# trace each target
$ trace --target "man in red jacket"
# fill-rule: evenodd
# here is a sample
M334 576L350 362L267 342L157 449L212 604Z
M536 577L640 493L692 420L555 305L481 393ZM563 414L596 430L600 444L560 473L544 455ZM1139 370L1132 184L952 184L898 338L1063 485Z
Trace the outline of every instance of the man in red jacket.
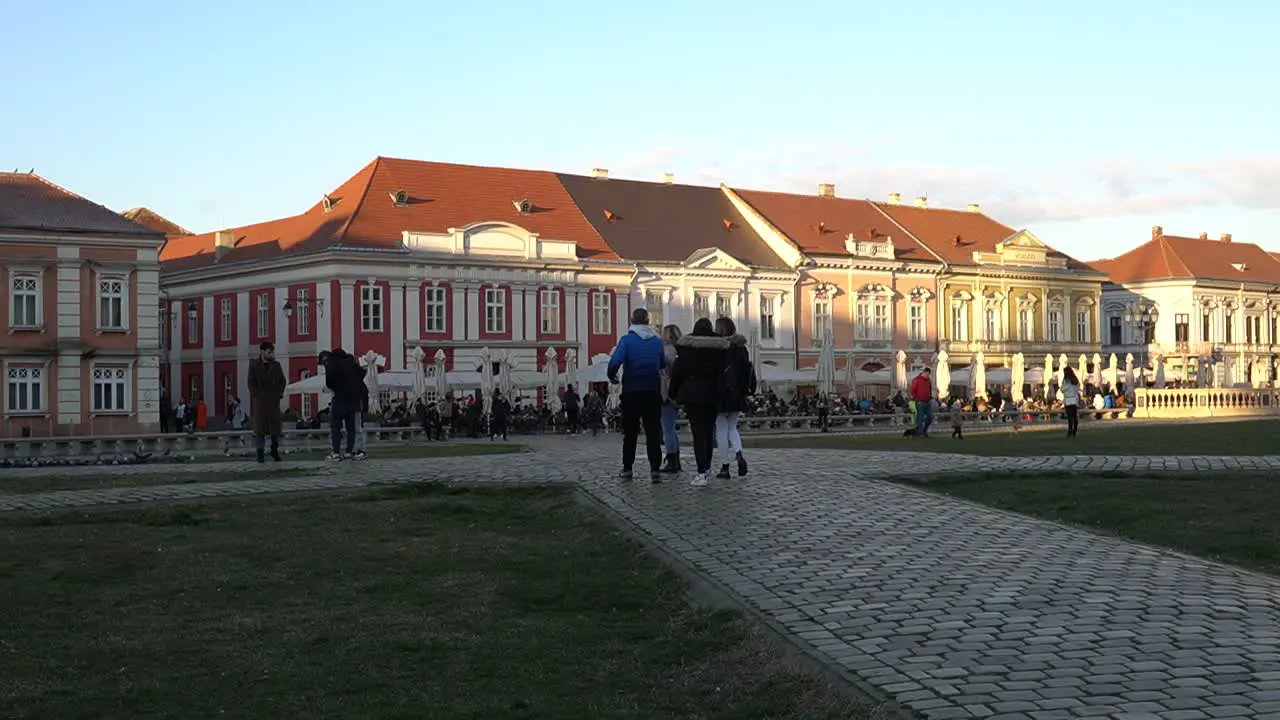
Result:
M928 430L932 422L932 413L933 387L930 368L925 367L912 381L910 387L910 395L913 402L915 402L917 413L917 423L914 435L918 437L928 437Z

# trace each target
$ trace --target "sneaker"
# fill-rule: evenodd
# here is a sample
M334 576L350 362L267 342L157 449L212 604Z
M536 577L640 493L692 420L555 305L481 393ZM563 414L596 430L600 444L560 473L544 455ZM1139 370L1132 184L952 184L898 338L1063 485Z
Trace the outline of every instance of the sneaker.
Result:
M691 482L691 485L697 487L707 486L709 483L708 478L709 472L705 473L695 473Z
M724 463L716 476L717 479L730 479L730 474L729 465Z
M737 474L740 478L746 476L748 472L748 465L742 453L738 452L736 457L737 469Z
M256 455L256 459L258 463L265 463L265 455L263 451L257 451Z
M344 456L338 453L332 453L327 456L327 460L333 462L342 461L344 458Z
M355 460L363 460L367 459L367 453L362 450L355 452L352 457Z
M625 481L629 481L633 479L633 471L629 469L623 469L619 474L619 478Z
M662 481L661 471L657 470L652 470L650 473L650 479L653 484L660 484Z

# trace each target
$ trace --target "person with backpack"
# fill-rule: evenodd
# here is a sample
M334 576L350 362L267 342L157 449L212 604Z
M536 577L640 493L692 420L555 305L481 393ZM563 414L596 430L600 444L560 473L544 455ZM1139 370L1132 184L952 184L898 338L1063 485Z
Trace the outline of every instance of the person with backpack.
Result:
M720 377L720 403L716 421L716 437L722 463L717 479L730 479L730 462L736 461L736 470L739 477L745 476L749 469L743 454L738 424L740 413L745 409L748 398L756 392L757 380L747 347L747 339L736 332L736 326L732 319L720 316L715 323L715 333L728 342L724 367Z
M693 440L696 469L692 482L694 486L708 486L714 450L716 419L720 411L721 395L721 378L726 365L729 346L728 340L715 334L711 320L701 317L695 323L691 333L683 336L676 342L676 360L671 373L668 392L670 398L679 402L685 410Z

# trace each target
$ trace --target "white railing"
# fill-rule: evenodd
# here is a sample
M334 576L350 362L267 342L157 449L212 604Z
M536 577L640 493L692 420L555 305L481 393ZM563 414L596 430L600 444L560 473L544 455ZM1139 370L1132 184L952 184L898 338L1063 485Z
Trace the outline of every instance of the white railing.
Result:
M1196 388L1184 389L1162 388L1140 388L1135 390L1136 406L1135 416L1142 418L1244 417L1280 414L1277 403L1277 392L1269 388Z

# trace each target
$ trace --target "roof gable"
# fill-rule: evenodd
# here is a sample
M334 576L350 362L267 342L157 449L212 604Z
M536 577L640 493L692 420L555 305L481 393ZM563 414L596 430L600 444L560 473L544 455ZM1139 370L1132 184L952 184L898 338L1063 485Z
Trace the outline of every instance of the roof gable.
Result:
M1065 262L1066 267L1079 270L1089 270L1089 266L1045 244L1027 230L1020 231L997 221L982 212L876 202L875 206L882 214L921 242L950 265L975 265L979 256L987 254L1001 254L1001 248L1010 249L1009 241L1016 241L1013 247L1040 249L1046 258L1052 258L1060 265Z
M32 173L0 173L0 232L8 231L53 234L67 233L124 236L161 240L160 233L132 221L104 207Z
M1251 282L1280 285L1280 260L1256 244L1167 235L1158 230L1149 241L1115 258L1095 263L1095 267L1104 267L1113 283L1131 283L1173 279L1217 280L1231 282Z
M124 211L120 213L123 217L152 230L163 233L167 236L185 236L195 234L144 206Z
M751 268L720 248L703 248L696 251L683 261L682 266L692 269L743 272L749 272Z

